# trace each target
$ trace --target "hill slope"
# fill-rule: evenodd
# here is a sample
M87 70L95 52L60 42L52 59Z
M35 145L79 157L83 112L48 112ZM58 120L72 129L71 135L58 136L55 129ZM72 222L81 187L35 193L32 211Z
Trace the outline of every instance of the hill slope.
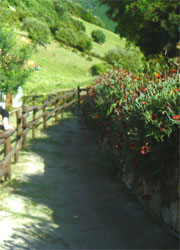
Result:
M94 64L100 63L103 61L96 58L74 50L69 47L63 47L53 40L47 45L47 49L40 47L37 53L32 56L31 60L35 62L36 64L41 66L40 70L33 73L31 77L26 83L24 87L25 92L41 92L48 91L54 89L64 88L68 88L80 86L88 86L94 81L94 77L90 73L90 67ZM125 43L125 40L120 38L118 35L108 30L99 27L90 23L83 21L86 28L86 31L89 37L92 30L99 29L103 31L106 36L106 41L103 45L93 42L93 48L92 52L102 57L108 50L113 48L120 47L124 47ZM88 60L91 58L92 61Z
M116 23L115 23L110 19L108 17L106 14L106 13L109 8L107 5L100 5L100 3L96 0L90 0L86 1L82 0L72 0L75 2L79 4L86 9L89 9L95 15L100 17L105 24L107 29L114 31L115 29Z
M33 55L31 59L37 64L41 66L40 70L34 72L31 77L26 83L23 90L27 93L31 92L32 93L37 93L49 91L54 89L67 88L88 85L93 81L93 78L89 71L92 64L100 62L100 60L93 58L92 62L87 60L88 56L82 57L80 53L71 52L73 51L70 48L60 47L58 43L53 41L51 44L47 45L47 49L40 47L37 53Z

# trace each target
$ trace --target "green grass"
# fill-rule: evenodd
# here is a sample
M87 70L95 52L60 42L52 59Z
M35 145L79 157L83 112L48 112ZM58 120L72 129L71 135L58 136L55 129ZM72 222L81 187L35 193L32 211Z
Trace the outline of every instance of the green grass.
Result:
M102 45L95 42L93 42L93 47L92 52L93 52L101 56L104 56L107 51L111 49L119 47L120 48L124 48L126 41L123 37L123 40L119 35L112 32L108 30L95 25L88 22L84 21L80 19L79 20L83 22L86 28L86 32L91 38L91 32L94 30L100 30L105 34L106 38L106 42L103 44Z
M82 56L80 52L75 53L72 48L68 47L63 47L53 40L51 43L47 45L47 48L41 47L40 46L38 52L32 56L31 60L35 62L36 64L41 66L41 70L37 71L34 71L32 75L29 79L24 86L24 94L48 92L52 90L68 88L74 88L78 86L86 86L90 85L94 82L94 78L90 72L90 67L94 64L101 63L102 61L92 56L92 61L87 60L88 55ZM124 47L125 43L125 39L120 39L120 37L112 32L87 22L83 21L86 27L86 31L89 36L94 29L99 29L103 31L106 36L106 41L103 45L93 42L93 48L92 52L102 56L110 49L118 47Z
M101 61L93 57L93 61L88 61L87 58L89 56L83 57L79 53L72 52L72 48L68 48L61 47L58 43L53 41L51 44L47 45L47 49L40 47L38 52L32 56L31 60L42 67L40 71L35 71L25 85L24 88L25 93L30 92L44 92L49 91L55 89L67 88L71 88L79 86L87 86L94 80L89 70L92 65Z

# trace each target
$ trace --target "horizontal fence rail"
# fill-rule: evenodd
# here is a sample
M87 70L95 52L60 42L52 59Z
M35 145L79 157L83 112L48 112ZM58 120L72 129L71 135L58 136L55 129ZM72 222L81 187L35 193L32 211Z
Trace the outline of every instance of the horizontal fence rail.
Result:
M0 130L0 144L3 148L0 153L3 158L0 162L0 180L3 176L5 181L6 180L11 178L11 164L13 156L14 158L14 162L17 162L19 157L19 152L21 148L24 149L27 147L27 136L29 131L32 130L32 138L36 138L36 131L39 125L43 123L43 129L47 129L47 122L51 117L55 116L55 122L58 122L59 117L59 113L61 110L61 117L64 118L64 110L78 102L78 91L75 89L67 90L58 92L53 94L43 95L43 97L48 98L40 104L38 102L42 95L33 96L31 97L32 107L25 104L20 108L9 113L15 113L16 117L16 123L15 130L8 130L6 131Z

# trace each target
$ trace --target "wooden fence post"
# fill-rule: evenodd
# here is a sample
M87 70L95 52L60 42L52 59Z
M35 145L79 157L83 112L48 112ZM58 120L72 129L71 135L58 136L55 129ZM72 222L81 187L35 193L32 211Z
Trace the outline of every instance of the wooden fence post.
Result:
M25 149L27 141L27 135L26 131L25 131L27 128L27 119L25 115L23 118L23 132L24 132L26 133L23 133L22 148ZM27 107L25 106L22 107L23 113L23 115L27 114Z
M78 85L77 89L78 95L78 109L80 109L80 87Z
M72 111L74 114L75 110L75 103L73 103L72 106ZM73 101L76 97L77 93L74 93L73 96Z
M11 136L7 137L4 144L5 148L5 157L11 150L11 137L9 137ZM7 163L6 167L8 170L8 172L5 176L5 180L10 179L11 179L11 160Z
M17 146L17 150L14 156L14 162L17 162L19 157L19 149L20 151L19 146L19 142L21 139L22 126L21 121L21 111L19 110L17 111L16 112L16 118L17 134L16 144Z
M61 114L61 118L65 117L64 116L64 108L62 108ZM63 98L62 101L62 105L66 104L65 103L65 98ZM64 96L64 91L63 94Z
M33 123L36 119L36 114L37 110L35 106L36 106L36 100L34 96L33 98L33 108L34 106L33 113ZM32 138L35 138L36 134L36 124L33 124L32 131Z
M46 117L46 106L44 106L43 109L43 129L45 130L47 128Z
M56 110L58 107L58 103L59 101L58 96L58 92L56 95L55 108ZM55 121L57 124L58 120L58 115L59 111L57 109L55 112Z

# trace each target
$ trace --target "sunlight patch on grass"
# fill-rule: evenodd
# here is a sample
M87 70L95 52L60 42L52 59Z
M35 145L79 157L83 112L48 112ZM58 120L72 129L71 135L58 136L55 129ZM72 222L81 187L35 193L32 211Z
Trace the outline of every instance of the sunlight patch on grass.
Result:
M56 42L53 42L47 46L47 49L40 47L37 53L32 56L31 60L33 60L36 64L41 66L41 69L37 71L34 71L30 79L26 83L24 87L25 93L34 92L39 92L53 90L51 89L70 88L76 87L79 85L83 85L83 86L87 83L92 82L94 78L92 76L90 72L90 68L94 63L98 63L102 61L92 57L92 61L87 61L87 56L83 57L78 53L72 52L71 49L62 47Z
M94 30L100 30L105 34L106 38L106 40L104 44L99 44L95 42L93 42L93 48L92 52L93 52L101 56L104 56L107 51L111 49L119 47L120 48L124 48L126 43L126 42L125 38L120 38L120 36L119 35L112 32L106 29L100 27L93 24L77 18L77 19L81 21L85 24L86 30L86 32L90 38L91 36L91 32Z

